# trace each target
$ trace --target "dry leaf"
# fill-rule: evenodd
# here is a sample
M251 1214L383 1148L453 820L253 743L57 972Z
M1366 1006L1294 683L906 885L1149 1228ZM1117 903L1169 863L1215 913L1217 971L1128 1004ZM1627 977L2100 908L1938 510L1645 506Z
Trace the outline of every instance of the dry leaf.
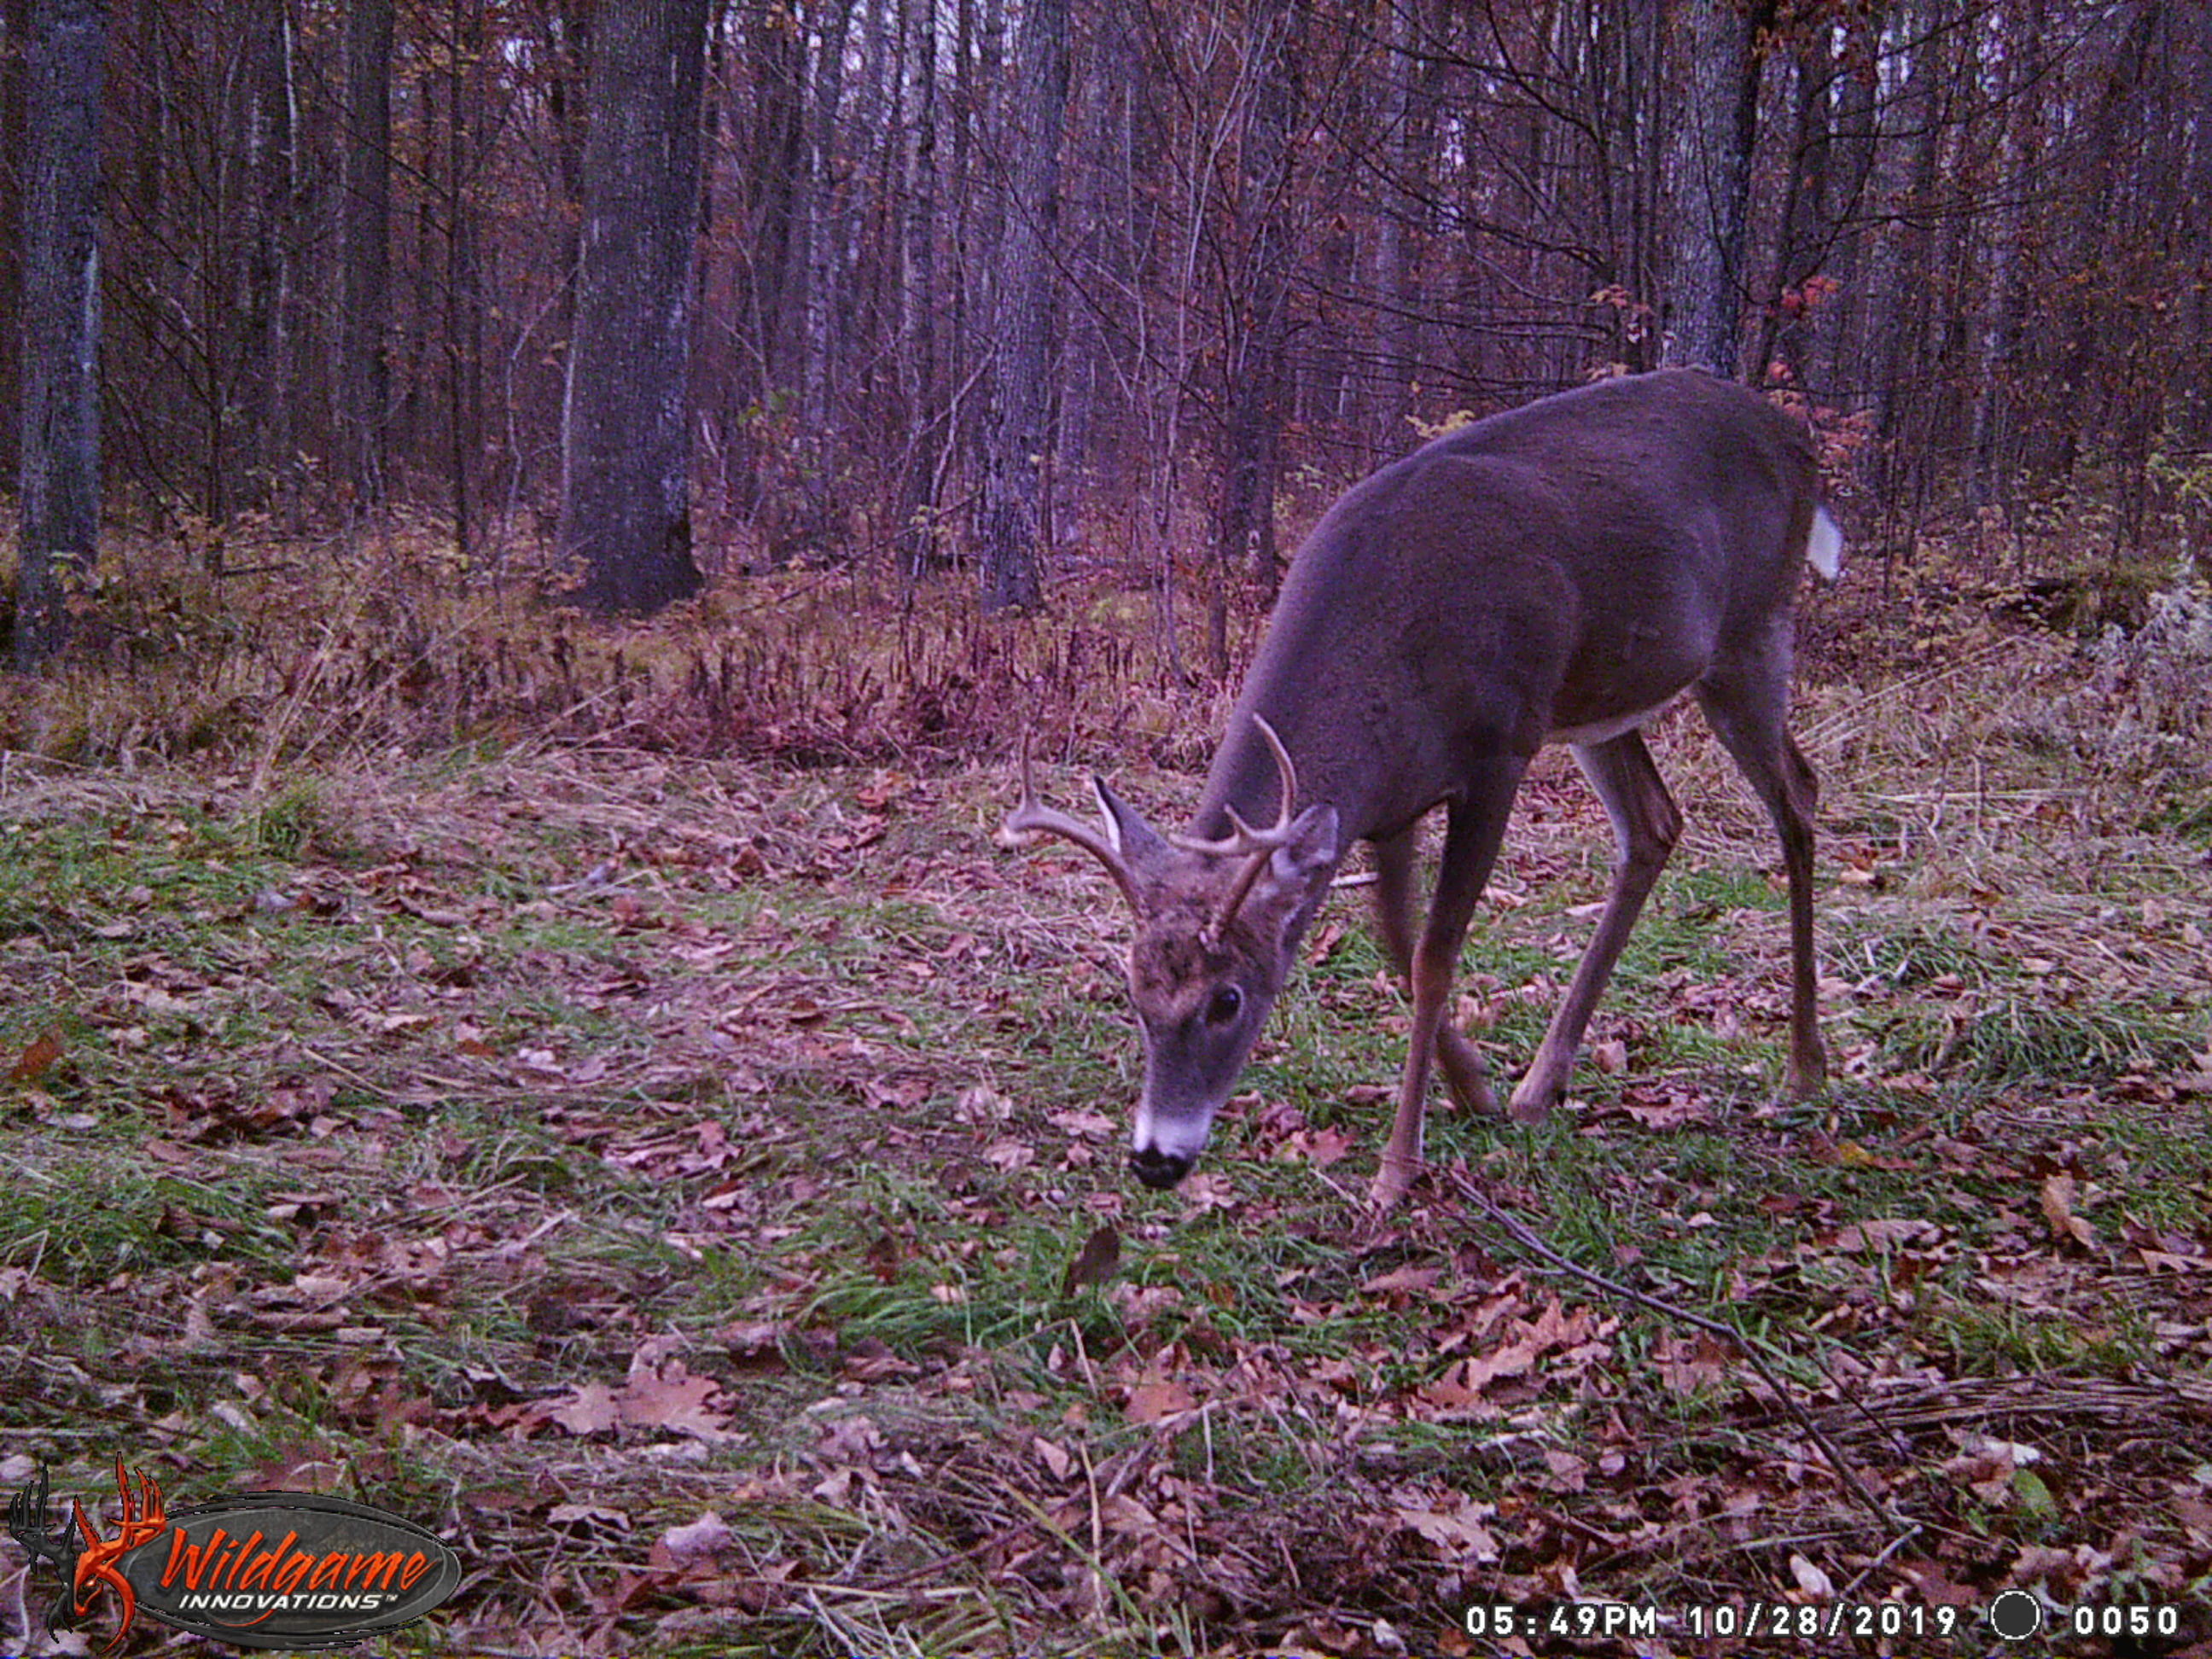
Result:
M1197 1409L1199 1402L1188 1389L1175 1381L1148 1372L1131 1390L1125 1414L1129 1422L1146 1425Z
M545 1411L544 1417L571 1434L581 1437L613 1431L622 1418L611 1388L602 1382L588 1382L574 1389L568 1399Z
M1067 1297L1081 1286L1103 1285L1113 1277L1120 1263L1121 1244L1117 1228L1110 1222L1096 1228L1068 1267L1062 1279L1061 1295Z
M1832 1580L1826 1573L1800 1553L1793 1553L1789 1559L1790 1571L1799 1589L1812 1601L1833 1601L1835 1593Z
M2078 1193L2078 1184L2072 1174L2058 1173L2045 1177L2040 1191L2041 1207L2056 1238L2062 1243L2070 1241L2087 1249L2094 1249L2098 1242L2092 1225L2072 1212Z
M1493 1506L1466 1499L1453 1511L1448 1513L1435 1509L1401 1508L1398 1511L1399 1522L1435 1547L1447 1561L1490 1562L1498 1559L1500 1549L1494 1535L1481 1522L1494 1511Z
M733 1531L718 1513L709 1510L691 1523L665 1530L659 1541L677 1563L711 1559L732 1547L735 1540Z
M576 1502L554 1505L547 1513L547 1522L555 1526L581 1525L624 1534L630 1530L632 1523L628 1513L618 1508L591 1502Z
M7 1079L12 1085L34 1082L46 1073L63 1054L63 1047L58 1036L50 1032L42 1034L32 1042L9 1072Z

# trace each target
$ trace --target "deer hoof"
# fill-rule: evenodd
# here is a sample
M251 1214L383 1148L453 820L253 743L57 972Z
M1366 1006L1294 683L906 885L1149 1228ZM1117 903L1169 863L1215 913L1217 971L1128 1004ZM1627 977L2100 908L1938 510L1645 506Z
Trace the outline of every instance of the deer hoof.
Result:
M1392 1211L1407 1195L1421 1167L1419 1163L1403 1164L1386 1157L1370 1186L1369 1201L1371 1215L1378 1218Z
M1474 1115L1496 1116L1498 1110L1496 1097L1488 1082L1483 1055L1460 1032L1447 1024L1439 1029L1438 1059L1450 1094L1460 1110Z
M1516 1088L1510 1103L1510 1115L1515 1121L1526 1127L1542 1124L1559 1097L1559 1088L1539 1084L1533 1073Z

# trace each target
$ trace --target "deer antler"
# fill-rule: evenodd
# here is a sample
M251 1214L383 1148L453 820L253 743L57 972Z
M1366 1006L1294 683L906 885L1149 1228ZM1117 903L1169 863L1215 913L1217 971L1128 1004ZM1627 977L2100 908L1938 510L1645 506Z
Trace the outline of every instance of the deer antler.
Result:
M1221 857L1243 856L1249 860L1200 934L1201 943L1210 949L1216 945L1275 851L1290 842L1297 788L1295 767L1271 723L1255 714L1251 718L1275 760L1281 785L1276 823L1264 830L1255 830L1232 807L1224 808L1233 828L1231 836L1212 840L1176 834L1167 838L1182 850Z
M1143 914L1138 882L1121 850L1118 831L1110 814L1103 815L1102 830L1042 804L1035 792L1030 757L1030 736L1024 730L1020 751L1022 793L1019 803L1004 821L995 838L1000 845L1016 850L1031 846L1038 836L1057 836L1092 854L1111 875L1134 910Z

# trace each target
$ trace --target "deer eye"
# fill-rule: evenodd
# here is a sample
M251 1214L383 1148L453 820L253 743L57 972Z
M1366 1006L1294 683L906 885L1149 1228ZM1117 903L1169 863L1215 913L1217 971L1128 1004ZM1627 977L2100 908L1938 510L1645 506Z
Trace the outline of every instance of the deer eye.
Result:
M1233 1021L1241 1011L1243 995L1235 985L1224 985L1214 992L1206 1008L1205 1018L1208 1024L1218 1026L1226 1024Z

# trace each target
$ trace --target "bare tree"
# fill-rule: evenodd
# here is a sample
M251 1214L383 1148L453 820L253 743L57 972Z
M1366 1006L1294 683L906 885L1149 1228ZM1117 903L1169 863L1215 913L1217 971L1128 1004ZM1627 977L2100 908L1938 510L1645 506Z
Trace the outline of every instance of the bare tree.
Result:
M244 430L236 454L246 501L263 502L282 486L296 452L293 416L299 373L291 354L295 332L296 211L299 196L294 45L288 5L282 0L256 0L254 4L231 9L240 57L223 149L242 175L229 193L239 198L236 290L242 304L234 416Z
M356 506L381 502L386 489L385 447L391 397L389 271L391 141L390 75L393 41L392 0L364 0L346 9L343 46L345 114L340 216L343 304L339 331L337 429L343 447L342 465Z
M1248 72L1255 84L1240 153L1228 287L1224 296L1224 420L1216 525L1217 557L1223 577L1241 562L1259 590L1271 599L1276 588L1278 550L1273 512L1285 407L1291 270L1295 259L1294 125L1300 100L1305 6L1295 0L1279 12L1256 8L1251 18Z
M696 592L702 580L692 556L688 358L691 335L690 286L697 204L707 0L668 0L668 4L601 7L594 20L589 97L592 115L584 163L586 207L563 416L562 548L585 563L585 576L571 597L601 613L647 614Z
M1680 360L1733 378L1739 372L1739 330L1747 285L1745 275L1752 155L1757 132L1760 64L1756 43L1772 25L1776 0L1757 0L1747 9L1734 0L1689 0L1682 49L1687 53L1692 106L1680 128L1682 148L1677 161L1676 290L1673 317Z
M88 573L96 552L100 503L96 364L100 322L99 260L99 123L106 15L100 0L33 0L29 11L27 131L30 179L23 231L23 294L21 319L20 582L15 654L17 668L32 672L66 642L70 625L65 590L70 576Z
M988 609L1036 606L1042 595L1037 550L1051 409L1049 382L1054 320L1054 275L1052 260L1059 201L1060 138L1068 87L1068 0L1036 0L1024 8L1018 53L1018 145L1009 214L1001 234L997 296L998 327L990 381L990 403L981 440L981 499L978 524L984 603Z

